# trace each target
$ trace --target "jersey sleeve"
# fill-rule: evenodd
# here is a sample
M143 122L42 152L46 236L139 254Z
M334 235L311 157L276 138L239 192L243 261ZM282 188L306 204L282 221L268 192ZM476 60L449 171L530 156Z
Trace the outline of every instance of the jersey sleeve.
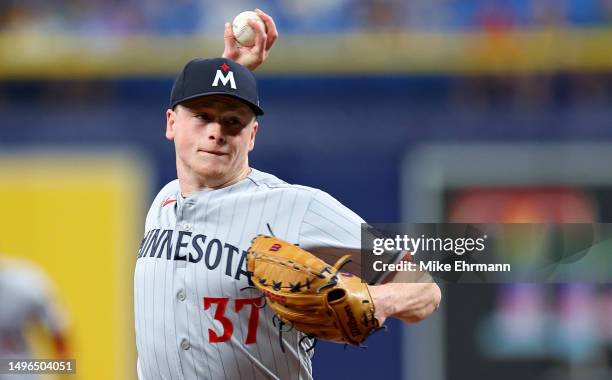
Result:
M325 192L319 190L315 192L307 208L301 224L298 243L302 248L307 249L310 247L342 247L346 248L359 249L361 244L361 224L366 222L361 217L343 205L337 200Z
M153 200L146 215L144 232L146 233L149 230L155 228L155 222L162 207L164 207L164 202L168 201L169 202L176 201L177 195L179 193L178 188L179 190L178 180L175 179L164 186L158 193Z
M362 265L361 241L362 235L362 224L366 222L358 215L328 194L319 190L314 195L307 208L301 225L298 244L302 248L314 254L329 264L335 263L338 259L347 254L351 254L351 263L344 268L351 273L358 274L367 282L373 284L379 284L386 281L389 273L375 272L370 270L364 271ZM401 251L385 252L379 259L386 263L398 263L404 255ZM367 226L366 234L372 234L371 226Z

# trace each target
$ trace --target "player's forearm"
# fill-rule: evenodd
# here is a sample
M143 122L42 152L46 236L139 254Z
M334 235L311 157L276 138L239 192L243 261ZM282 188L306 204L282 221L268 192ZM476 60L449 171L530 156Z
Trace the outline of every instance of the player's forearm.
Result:
M428 317L431 313L437 309L441 300L441 292L437 284L433 283L390 283L374 286L369 286L370 293L376 309L376 317L382 325L387 317L392 317L397 318L410 323L418 322Z

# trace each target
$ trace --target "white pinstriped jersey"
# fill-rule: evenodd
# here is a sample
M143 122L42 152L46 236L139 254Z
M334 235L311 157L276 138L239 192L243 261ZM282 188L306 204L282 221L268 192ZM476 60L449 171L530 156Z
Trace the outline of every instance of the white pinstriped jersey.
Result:
M312 379L311 352L305 352L309 342L298 343L303 334L293 330L282 334L284 353L281 349L278 330L273 323L273 314L268 307L259 308L261 293L254 288L242 289L249 285L246 269L246 251L257 234L270 234L268 226L277 237L299 245L306 250L311 246L360 247L360 225L363 220L328 194L313 188L288 184L272 175L254 169L247 178L233 185L220 189L195 193L186 198L181 197L178 180L171 182L162 189L153 202L147 217L144 237L138 255L134 279L135 301L135 317L139 379Z

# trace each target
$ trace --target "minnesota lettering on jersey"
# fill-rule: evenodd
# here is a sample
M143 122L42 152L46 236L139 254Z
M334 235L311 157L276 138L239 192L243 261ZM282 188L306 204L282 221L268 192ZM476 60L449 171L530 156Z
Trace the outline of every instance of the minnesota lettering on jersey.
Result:
M246 268L246 251L241 252L239 248L233 245L214 238L209 239L207 235L201 234L194 234L190 231L153 229L146 233L140 245L138 255L138 259L146 257L178 261L187 261L193 263L197 263L203 261L208 270L215 270L223 263L225 266L225 275L233 278L239 281L243 275L250 281ZM232 273L233 266L232 265L235 256L239 256L236 273Z

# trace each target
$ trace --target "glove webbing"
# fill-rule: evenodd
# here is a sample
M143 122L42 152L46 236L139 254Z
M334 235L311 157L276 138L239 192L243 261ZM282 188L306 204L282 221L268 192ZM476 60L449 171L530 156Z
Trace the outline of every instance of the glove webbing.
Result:
M259 255L254 251L253 256L258 260L270 263L278 264L286 267L290 267L296 270L309 273L314 276L324 279L327 277L322 273L326 272L332 274L332 267L328 266L324 267L321 271L316 271L309 267L302 265L291 260L282 260L278 258L269 256L270 255L263 256ZM299 292L304 287L310 290L310 282L308 278L304 284L298 282L294 284L290 283L288 286L283 286L282 282L273 281L272 288L277 291L283 288L288 289L292 292ZM341 267L348 263L350 255L345 255L333 266L338 267L328 283L317 289L317 293L324 288L335 285L337 281L337 274ZM266 278L259 277L257 280L261 285L268 286Z

